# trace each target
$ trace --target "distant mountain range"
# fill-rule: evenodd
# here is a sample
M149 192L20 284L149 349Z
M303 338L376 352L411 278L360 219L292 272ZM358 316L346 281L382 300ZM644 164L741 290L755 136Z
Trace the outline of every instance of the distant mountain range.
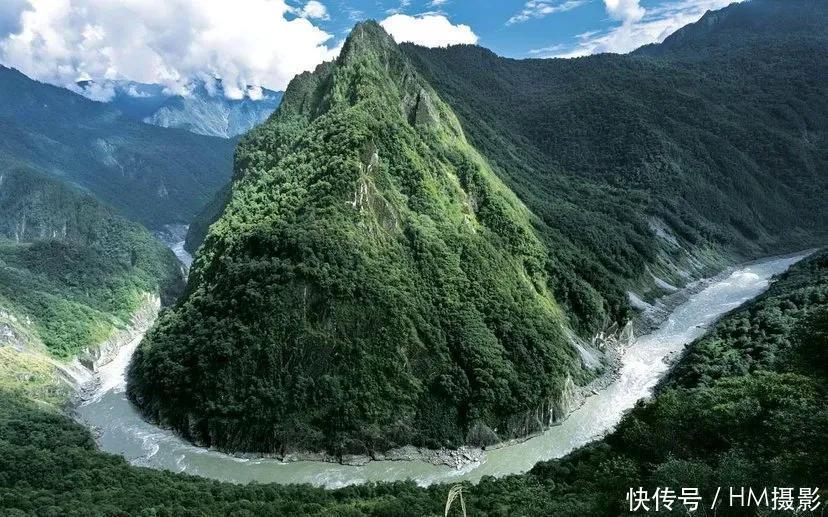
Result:
M230 178L235 140L205 136L181 130L158 127L135 120L113 105L93 101L66 89L34 81L16 70L0 66L0 172L22 166L42 172L85 189L129 218L155 229L169 223L188 223ZM133 114L149 108L151 97L142 97L131 106Z
M102 85L107 89L113 89L114 95L108 103L128 117L161 127L177 128L204 135L230 138L244 133L266 120L281 102L283 92L265 89L261 89L261 97L254 99L249 96L239 99L226 98L221 80L216 80L212 86L202 81L194 81L188 95L172 94L161 85L140 83L128 81L112 81ZM100 88L101 84L89 81L79 83L80 88L89 90L94 84Z

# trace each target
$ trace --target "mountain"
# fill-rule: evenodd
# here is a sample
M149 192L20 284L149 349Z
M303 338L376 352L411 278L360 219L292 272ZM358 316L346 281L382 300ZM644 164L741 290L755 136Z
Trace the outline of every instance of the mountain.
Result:
M698 23L684 28L660 46L652 46L630 55L601 55L569 60L553 59L511 60L472 45L429 50L411 45L402 46L421 72L459 115L470 141L488 158L497 172L537 216L561 234L558 248L588 250L596 265L573 260L575 269L596 267L601 277L647 277L643 266L656 260L648 255L666 230L682 248L697 249L708 246L734 251L744 257L825 242L828 207L815 192L826 192L828 160L828 62L825 58L826 32L817 29L827 20L824 2L756 0L707 15ZM656 272L650 264L650 272L674 281L678 272L671 266ZM747 31L724 20L740 18L752 20ZM631 217L644 224L617 224ZM722 20L720 29L709 28L713 19Z
M602 367L587 359L602 352L589 349L590 338L624 324L641 304L737 260L822 244L828 235L828 138L827 34L813 27L828 15L824 2L756 0L724 10L746 10L770 29L742 44L718 46L715 38L693 61L676 52L602 55L570 60L510 60L473 45L434 49L396 44L373 21L356 26L338 59L292 81L276 114L241 140L224 211L207 232L190 275L185 299L164 315L139 348L130 369L128 393L145 414L196 442L231 450L284 451L300 449L369 453L407 444L435 447L490 443L535 432L566 414L577 384L585 384Z
M193 133L224 138L231 138L245 133L257 125L265 121L280 104L283 92L261 88L261 95L254 99L247 93L242 99L230 99L225 96L221 80L216 80L211 86L200 80L191 84L187 94L183 95L169 93L160 85L138 83L129 81L112 81L99 85L112 90L113 95L109 103L130 118L163 127L184 129ZM80 86L89 89L92 83L85 83Z
M825 9L822 0L795 0L788 2L777 0L751 0L748 7L731 6L717 11L708 11L697 23L686 25L676 31L659 44L646 45L636 50L633 54L642 55L680 57L684 59L695 60L725 57L735 51L771 52L784 41L789 45L818 45L824 38Z
M16 168L0 172L0 326L3 330L3 339L21 340L24 349L42 344L45 352L57 358L67 359L107 339L113 331L126 326L148 295L160 295L165 303L173 301L183 289L183 279L180 266L172 253L153 238L148 231L136 223L127 221L89 195L35 171Z
M0 171L22 166L34 169L74 184L90 192L128 217L153 228L176 222L188 223L227 181L232 169L232 155L235 141L203 136L180 130L161 128L131 120L111 106L93 101L64 89L34 81L13 69L0 67Z
M553 418L560 392L590 376L562 329L564 319L548 289L544 247L532 226L532 216L466 142L455 116L410 67L391 38L375 22L356 27L338 59L294 80L277 115L248 135L238 149L233 195L218 224L212 227L192 271L188 297L151 332L132 362L130 394L150 416L187 433L194 440L232 449L279 450L284 447L339 450L383 449L408 443L458 446L469 440L491 442L497 427L504 436L535 430ZM169 374L178 377L172 384L160 380ZM184 366L167 372L162 363ZM227 402L219 407L211 402L215 396Z

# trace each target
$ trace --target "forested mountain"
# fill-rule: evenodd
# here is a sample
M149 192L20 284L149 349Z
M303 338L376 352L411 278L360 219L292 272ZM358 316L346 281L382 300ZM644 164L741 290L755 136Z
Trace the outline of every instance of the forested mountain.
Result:
M231 172L234 141L197 135L185 131L161 128L131 120L111 106L93 101L64 89L34 81L13 69L0 67L0 171L20 166L35 169L84 188L128 217L153 228L174 222L188 223L227 181Z
M261 94L254 99L247 95L240 99L230 99L225 96L224 89L220 80L216 79L213 84L208 85L205 81L199 80L192 83L186 95L169 93L160 85L136 83L129 81L116 81L94 86L110 88L114 94L108 102L127 116L136 120L163 127L183 129L198 134L227 138L241 135L264 121L279 105L283 92L261 88ZM90 83L81 84L89 89Z
M0 173L0 321L4 328L4 338L17 337L27 342L24 346L45 345L45 351L55 357L67 359L107 339L114 329L125 327L147 294L160 295L168 304L184 289L181 268L171 251L154 240L147 230L137 224L126 220L88 194L80 192L40 173L16 167Z
M568 329L585 337L629 317L628 290L656 296L667 282L679 285L726 261L823 243L828 229L827 183L828 35L813 29L828 13L825 3L787 2L784 17L776 0L759 0L723 10L763 19L764 37L722 48L694 61L649 51L627 56L605 55L569 60L509 60L473 45L432 49L396 45L375 23L357 25L337 60L293 80L276 115L245 138L238 151L233 185L223 214L210 229L192 271L186 299L164 316L139 349L130 371L130 395L149 417L171 426L192 440L232 450L326 449L335 452L369 452L409 443L434 447L487 443L536 431L564 412L574 384L586 382L594 372L584 366L567 336Z
M466 142L454 114L416 74L391 38L374 22L356 27L338 59L294 80L277 115L247 136L238 149L233 195L219 222L212 227L193 269L187 299L159 322L133 360L131 394L149 415L188 434L190 438L224 448L275 451L290 448L366 451L413 443L458 446L466 442L486 443L539 429L561 410L560 394L573 382L589 378L562 330L563 316L550 293L544 246L532 226L532 216ZM172 372L161 366L170 362L187 366Z
M825 2L757 0L723 9L687 26L661 45L652 46L630 55L602 55L573 59L508 60L479 47L464 45L432 50L405 44L402 48L459 116L471 142L488 158L499 175L552 230L553 248L574 256L570 268L593 285L607 277L612 282L646 276L646 267L663 261L655 253L665 229L686 249L714 248L748 256L825 242L828 230L828 206L823 199L828 187L828 35L823 29L828 19ZM667 264L652 272L669 278L679 273Z

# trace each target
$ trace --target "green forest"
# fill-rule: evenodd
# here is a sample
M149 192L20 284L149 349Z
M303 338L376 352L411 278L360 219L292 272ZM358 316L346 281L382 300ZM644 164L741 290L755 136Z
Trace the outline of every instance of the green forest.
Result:
M625 494L630 487L696 486L708 502L715 486L825 486L828 469L825 429L828 424L828 360L828 253L822 252L792 267L763 295L722 319L709 334L691 344L679 367L663 383L652 400L639 403L610 435L559 460L538 463L530 472L463 486L469 516L551 515L617 515L626 512ZM63 414L0 390L0 507L5 515L97 515L198 516L323 515L442 516L449 486L437 485L424 489L412 483L379 483L329 490L309 486L239 485L130 466L124 458L98 452L89 432ZM456 505L450 515L461 515Z
M62 359L72 359L82 350L105 340L114 329L126 326L145 295L160 293L166 303L172 302L184 288L180 267L174 255L139 225L124 219L92 197L37 172L23 168L13 168L0 172L0 305L8 318L13 317L16 329L35 338L29 345L43 344L50 355Z
M707 511L717 487L820 487L822 509L828 500L828 173L828 3L823 0L750 0L709 13L660 42L624 55L603 54L571 59L507 59L474 44L431 49L395 41L376 21L360 22L345 40L338 58L293 78L276 113L236 142L150 126L124 117L118 110L0 66L0 142L0 516L443 516L450 491L462 490L467 516L627 515L630 488L697 487L707 508L693 515L757 514L724 508ZM723 316L681 352L649 397L636 403L607 434L561 458L536 463L528 472L455 485L381 481L331 489L295 484L238 484L131 464L129 457L104 453L95 440L106 435L83 423L68 364L130 322L150 294L165 306L135 352L127 372L126 395L146 420L199 446L229 453L327 452L332 457L379 454L404 445L432 448L487 447L538 433L566 417L575 389L613 371L612 328L649 329L682 299L661 297L748 260L806 249L813 253L770 281L766 291ZM191 221L185 248L198 253L189 272L147 228ZM447 516L463 515L457 502ZM688 515L680 504L669 514Z
M391 38L376 23L366 23L353 31L337 62L293 81L276 116L246 137L237 151L233 192L221 219L212 226L191 273L186 299L163 316L137 352L130 369L130 395L151 419L173 427L194 441L230 450L282 451L291 449L365 453L411 444L433 447L492 443L538 430L546 425L568 378L582 383L595 373L584 368L560 327L565 319L549 290L544 264L547 254L523 205L507 190L464 138L454 115L416 75Z
M681 283L681 270L692 270L693 260L683 260L685 249L705 264L717 255L752 257L823 244L828 236L828 205L818 193L828 191L828 96L826 48L828 15L824 2L760 0L712 12L656 45L646 47L627 55L605 54L572 59L507 59L479 46L461 45L431 49L404 43L401 48L460 119L471 143L486 157L496 173L544 223L540 228L555 259L548 262L556 296L580 330L594 328L580 290L571 286L581 280L597 289L615 317L625 302L618 297L634 282L638 293L648 291L649 271L667 280ZM666 242L652 230L659 225L675 238Z

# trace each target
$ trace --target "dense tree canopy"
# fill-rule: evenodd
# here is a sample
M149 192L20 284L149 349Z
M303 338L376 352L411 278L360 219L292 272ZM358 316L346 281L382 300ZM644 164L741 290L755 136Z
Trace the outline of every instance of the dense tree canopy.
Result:
M160 294L166 302L171 302L183 289L181 269L174 255L138 224L127 221L89 195L82 193L42 174L23 168L14 168L0 171L0 303L6 322L14 327L16 332L30 334L29 346L41 341L52 355L65 359L73 357L85 348L101 343L117 328L127 325L146 294Z
M490 442L534 431L547 424L568 378L583 382L588 376L561 328L565 318L552 297L544 264L548 256L524 206L508 191L464 138L454 115L415 73L388 35L374 23L357 26L337 61L292 82L278 115L247 137L239 149L232 195L220 220L213 225L192 269L187 297L176 309L164 315L138 351L130 371L130 393L149 416L178 429L194 440L234 450L327 449L334 452L370 452L413 443L435 447Z
M710 334L691 344L685 358L651 401L641 403L625 416L614 433L561 459L540 463L526 474L486 480L463 489L469 516L619 515L628 507L624 497L630 487L698 487L708 503L717 486L788 487L825 487L828 468L828 373L824 359L828 345L828 254L824 253L797 265L777 280L766 294L718 322ZM122 458L98 452L88 431L59 412L35 405L0 389L0 508L5 515L217 515L315 515L442 516L449 486L418 487L413 483L379 483L328 491L308 486L240 485L131 466ZM451 515L461 515L456 507Z

